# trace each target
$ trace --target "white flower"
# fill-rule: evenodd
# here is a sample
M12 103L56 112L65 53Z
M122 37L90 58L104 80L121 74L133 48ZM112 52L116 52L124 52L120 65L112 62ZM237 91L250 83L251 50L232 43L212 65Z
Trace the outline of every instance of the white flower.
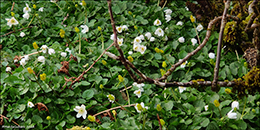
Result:
M25 55L24 58L27 62L29 60L29 56L27 55Z
M168 40L168 37L166 35L163 40L166 41Z
M171 20L171 16L169 15L165 15L165 19L167 23L168 22Z
M187 7L184 8L188 11L189 11L189 8Z
M239 102L237 101L233 101L231 105L232 109L236 109L234 108L239 109Z
M171 9L167 9L163 11L167 14L165 15L171 15L172 11Z
M113 40L114 40L114 34L112 34L111 36L110 34L110 39Z
M140 89L144 86L146 85L143 83L137 84L139 83L135 82L131 85L138 87Z
M28 4L25 5L27 6L23 8L23 12L26 13L30 12L32 10L30 9Z
M176 25L178 25L182 26L183 24L182 20L181 22L180 20L179 23L178 21Z
M140 45L141 44L134 44L133 47L134 52L135 51L139 51Z
M121 46L123 45L123 38L117 38L117 41L120 47Z
M61 52L61 56L64 57L68 56L67 55L67 53L65 52Z
M48 47L47 45L42 45L41 48L44 54L45 52L46 54Z
M30 17L29 13L25 12L27 13L23 14L23 18L29 19L29 15Z
M134 95L135 93L137 97L140 98L141 96L141 91L142 93L143 89L137 89L139 90L135 90L134 93Z
M24 57L23 59L21 59L20 63L22 66L26 65L26 61Z
M11 72L11 67L6 67L6 72Z
M71 50L68 49L70 48L66 48L65 52L66 51L69 52L69 56L71 54Z
M141 35L138 37L142 40L144 40L144 36L142 35Z
M159 36L164 36L164 32L161 28L157 28L155 32L156 35Z
M17 63L19 61L16 59L15 58L14 63Z
M208 109L208 105L205 105L204 108L206 112Z
M7 20L7 24L10 28L12 25L16 25L20 23L13 17L10 19L6 18L5 20Z
M84 29L80 32L85 33L89 31L89 27L86 25L81 25L80 27Z
M134 53L131 51L129 51L128 54L131 55Z
M237 119L237 113L233 112L233 108L231 111L227 113L228 118L233 119Z
M115 101L115 96L112 94L108 94L110 95L107 95L109 101L112 103Z
M143 54L144 54L144 53L147 48L146 46L142 45L140 45L139 50L140 53Z
M186 87L179 86L178 88L180 93L181 93L186 90Z
M187 61L186 61L182 63L180 67L182 68L186 68L185 67L187 63ZM180 62L182 59L179 59Z
M20 34L20 37L24 37L25 35L24 31L23 33L22 31Z
M209 58L214 59L215 58L215 54L211 52L207 55L209 55Z
M51 48L49 48L48 51L49 55L55 54L55 50Z
M41 7L41 9L40 7L38 11L43 12L44 7Z
M49 1L55 3L57 1L55 0L51 0Z
M43 56L39 56L38 59L39 62L45 63L45 57Z
M136 37L134 40L134 44L140 44L142 41L140 37Z
M152 33L148 32L144 35L146 36L148 40L151 38L151 34Z
M124 31L128 30L128 29L127 25L123 25L122 28Z
M122 26L117 26L119 27L116 27L117 32L120 33L121 33L123 29Z
M203 26L200 24L195 28L200 32L202 29L203 31Z
M148 109L147 105L146 107L145 107L143 102L139 103L141 104L137 103L136 104L135 106L134 106L138 113L142 113L141 112Z
M85 105L82 104L81 106L77 106L73 109L77 112L78 112L76 116L78 118L80 118L82 115L83 119L86 119L87 111L85 109Z
M195 46L196 43L197 45L197 39L193 38L191 40L193 46Z
M160 20L158 19L157 18L154 22L154 25L158 26L162 24Z
M153 37L151 37L150 40L152 42L156 39Z
M34 105L32 102L28 101L27 106L31 108L35 106Z
M179 39L178 37L178 41L181 43L184 43L185 42L185 38L184 37L180 37Z

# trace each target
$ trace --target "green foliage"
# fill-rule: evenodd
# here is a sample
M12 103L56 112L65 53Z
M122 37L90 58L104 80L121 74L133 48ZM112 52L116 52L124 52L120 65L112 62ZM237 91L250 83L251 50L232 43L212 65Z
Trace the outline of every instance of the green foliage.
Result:
M85 1L87 6L83 6L77 1L61 1L54 3L49 1L29 2L15 2L13 10L15 17L20 24L8 26L6 18L11 18L12 2L1 2L1 29L0 36L14 30L11 34L1 37L0 42L2 46L1 55L0 114L6 116L8 120L4 118L4 126L14 126L12 120L25 127L39 129L64 129L76 126L85 126L94 129L160 129L157 115L166 122L162 129L251 129L259 127L259 93L238 100L236 93L227 94L224 87L217 93L211 91L210 87L200 88L200 86L184 88L162 88L153 84L136 84L125 69L122 63L107 56L103 55L99 61L95 62L105 49L114 42L109 38L113 33L106 1ZM112 1L112 8L116 27L127 25L128 29L117 33L119 38L124 38L123 43L120 47L123 51L125 57L132 55L134 66L147 76L154 79L162 77L160 69L166 71L174 64L198 47L198 44L192 45L191 38L197 38L196 30L201 41L205 38L206 30L198 31L193 27L200 23L191 23L190 18L191 12L186 10L184 1L172 2L166 8L157 7L157 1L146 4L139 1ZM212 31L212 35L204 48L189 59L185 65L180 66L167 78L167 82L179 81L184 82L193 80L198 81L213 80L215 59L209 59L209 52L216 52L218 33ZM237 59L235 52L223 53L220 64L219 80L233 80L241 77L249 71L242 58ZM95 117L97 122L91 122L83 116L78 118L79 108L83 103L87 115L94 115L98 113L121 105L126 107L121 109L115 109L116 115L104 113ZM147 47L143 53L133 50L133 40L140 35L145 36L140 45ZM231 109L231 103L236 100L240 103L239 108L235 112L238 119L230 119L227 115ZM72 85L72 81L79 76L93 63L95 64L79 81ZM31 108L27 104L29 100L32 104L42 103L49 109L39 109L35 106ZM23 18L23 10L27 3L30 8L29 19ZM165 14L166 9L172 9L171 20L166 23ZM29 59L24 66L20 65L22 56L30 54ZM140 114L133 105L127 106L126 105L139 103L143 104ZM159 36L154 33L159 26L164 32L164 36ZM115 47L111 47L108 51L118 56L119 54ZM90 30L83 33L81 25L87 25ZM149 31L155 40L151 41L145 35ZM109 101L107 95L115 95L115 102ZM213 100L217 100L221 103L218 108L214 106ZM153 24L157 18L163 23L158 26ZM37 60L40 55L45 57L44 63ZM47 52L41 52L44 44L48 47ZM40 75L46 73L46 80L41 80ZM120 83L117 75L122 75L124 80ZM33 68L34 73L28 73L27 67ZM35 41L40 48L36 49L32 46ZM246 74L248 81L256 78ZM135 93L142 87L141 96ZM133 86L126 91L119 91L129 86ZM185 41L180 43L179 37L184 37ZM75 33L75 27L80 29L79 33ZM55 53L50 55L50 49L54 49ZM6 71L6 67L11 67L11 72ZM159 103L161 107L160 112L156 107ZM183 21L183 25L176 25L179 21ZM164 61L168 66L161 67ZM34 3L38 8L32 9ZM107 64L101 63L103 59ZM38 10L43 7L43 12ZM23 31L25 36L20 36ZM14 63L14 58L19 61ZM67 61L68 69L64 61ZM70 54L75 57L70 58ZM103 88L98 87L102 84Z

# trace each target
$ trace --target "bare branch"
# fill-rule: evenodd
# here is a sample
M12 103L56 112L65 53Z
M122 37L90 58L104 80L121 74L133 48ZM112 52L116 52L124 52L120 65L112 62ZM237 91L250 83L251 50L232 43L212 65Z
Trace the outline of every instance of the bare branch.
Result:
M11 31L7 33L0 36L1 37L3 37L11 34L17 32L21 31L25 29L34 27L35 26L31 26L23 28L22 28L15 31Z
M217 88L217 82L219 70L219 66L221 55L221 53L222 43L224 30L227 20L226 16L230 5L230 0L227 0L225 3L225 7L222 18L220 30L218 42L217 55L216 64L214 70L214 75L213 82L211 88L214 91L218 91Z
M131 105L127 105L115 107L105 110L94 115L92 116L96 116L95 117L103 113L109 112L110 111L116 109L122 108L135 106L135 104L129 104Z
M0 114L0 117L2 117L8 120L10 119L4 116L5 115ZM20 126L20 125L13 120L11 120L15 125Z

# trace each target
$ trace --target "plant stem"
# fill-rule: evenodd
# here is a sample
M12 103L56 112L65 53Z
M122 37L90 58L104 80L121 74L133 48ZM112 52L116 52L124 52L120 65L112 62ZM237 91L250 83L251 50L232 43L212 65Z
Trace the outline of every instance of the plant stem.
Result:
M246 105L247 97L245 97L245 100L243 109L242 114L240 119L242 119L243 118Z
M81 38L79 33L78 32L79 38L79 54L81 54Z
M128 105L130 105L130 100L128 91L125 84L123 82L127 95L128 101Z

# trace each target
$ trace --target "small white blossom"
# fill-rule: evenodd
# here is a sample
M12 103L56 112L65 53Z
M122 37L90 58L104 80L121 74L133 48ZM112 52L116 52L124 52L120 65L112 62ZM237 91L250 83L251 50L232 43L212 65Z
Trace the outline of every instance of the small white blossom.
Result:
M71 54L71 50L68 49L70 48L66 48L65 51L69 52L69 56Z
M233 109L227 113L228 118L233 119L237 119L237 113L233 112Z
M20 34L20 37L24 37L25 35L24 31L23 33L22 31Z
M27 106L31 108L35 106L34 105L32 102L28 101Z
M165 19L167 23L168 22L171 20L171 16L169 15L165 15Z
M128 29L127 25L123 25L122 28L124 31L128 30Z
M112 94L108 94L110 95L107 95L109 101L112 103L115 101L115 96Z
M49 48L48 51L49 55L55 54L55 50L51 48Z
M187 7L184 8L188 11L189 11L189 8Z
M22 60L21 58L20 65L24 66L25 64L26 66L26 61L24 57Z
M141 44L134 44L133 47L134 52L135 51L139 51L140 45Z
M85 105L82 104L81 106L77 106L73 109L77 112L78 112L76 116L78 118L80 118L82 115L83 119L86 119L87 111L85 109Z
M134 40L134 44L140 44L142 41L140 37L136 37Z
M193 38L191 40L193 46L195 46L196 43L197 45L197 39Z
M41 9L40 7L38 11L43 12L44 7L41 7Z
M179 23L178 21L176 25L182 26L183 24L182 20L181 22L180 20Z
M144 36L142 35L141 35L138 37L142 40L144 40Z
M51 0L49 1L55 3L57 1L55 0Z
M164 36L164 32L161 28L157 28L155 32L156 35L159 36Z
M165 15L171 15L172 14L172 10L171 9L167 9L163 11L167 14Z
M45 63L45 57L43 56L39 56L38 59L39 62Z
M29 56L27 55L25 55L24 58L27 62L29 60Z
M178 88L180 93L181 93L186 90L186 87L179 86Z
M200 24L195 28L200 32L202 29L203 31L203 26Z
M186 61L182 63L180 67L182 68L186 68L185 67L187 63L187 61ZM180 62L182 59L179 59Z
M23 8L23 12L26 13L30 12L32 10L28 7L30 6L26 3L26 7Z
M208 55L209 55L209 58L214 59L215 57L215 53L210 52Z
M61 56L64 57L68 56L67 55L67 53L65 52L61 52Z
M119 46L122 46L123 44L123 38L118 38L117 41Z
M117 26L119 27L116 27L117 32L120 33L121 33L123 29L122 26Z
M154 25L158 26L162 24L160 20L158 19L157 18L154 22Z
M27 11L24 15L23 13L23 18L29 19L29 15L30 16L28 12Z
M19 61L16 59L15 58L14 63L17 63Z
M6 72L11 72L11 67L6 67Z
M143 89L137 89L139 90L135 90L134 93L139 99L141 96L141 92L143 92Z
M208 105L205 105L204 108L206 112L208 109Z
M234 108L239 109L239 102L237 101L233 101L231 105L232 109L236 109Z
M46 54L48 47L47 45L42 45L41 48L44 54L45 52Z
M147 48L146 46L142 45L141 44L139 50L140 48L139 52L142 54L144 54L144 53Z
M134 53L131 51L129 51L128 54L131 55Z
M112 34L111 36L110 34L110 39L113 40L114 40L114 34Z
M140 104L138 103L137 102L135 106L134 106L138 113L142 113L141 112L148 109L148 107L143 105L145 104L142 102Z
M143 83L137 84L139 83L135 82L131 85L138 87L140 89L144 86L146 85Z
M185 38L184 37L180 37L179 39L178 37L178 41L181 43L184 43L185 42Z
M86 25L81 25L80 27L84 29L80 32L85 33L89 31L89 27Z
M152 33L148 32L144 35L146 36L148 40L151 38L151 34Z
M12 25L16 25L20 23L13 17L10 19L6 18L5 20L7 20L7 24L10 28Z
M166 35L163 40L166 41L168 40L168 37Z
M156 39L153 37L152 37L150 38L150 42L152 42Z

